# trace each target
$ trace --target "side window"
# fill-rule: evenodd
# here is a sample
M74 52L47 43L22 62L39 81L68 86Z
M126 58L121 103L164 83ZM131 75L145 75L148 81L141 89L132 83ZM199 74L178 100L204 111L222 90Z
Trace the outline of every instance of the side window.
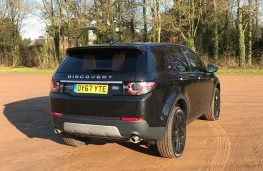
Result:
M160 46L152 46L154 47L150 47L152 48L150 49L152 53L152 64L153 68L151 68L155 71L160 72L165 71L165 53L164 49Z
M166 56L168 69L169 69L175 72L189 72L190 70L189 66L184 55L182 53L181 49L177 47L173 46L170 46L166 52L167 54Z
M206 68L202 61L198 58L196 54L194 54L191 50L187 49L185 49L184 52L184 54L187 58L190 66L192 70L192 71L197 72L205 72Z

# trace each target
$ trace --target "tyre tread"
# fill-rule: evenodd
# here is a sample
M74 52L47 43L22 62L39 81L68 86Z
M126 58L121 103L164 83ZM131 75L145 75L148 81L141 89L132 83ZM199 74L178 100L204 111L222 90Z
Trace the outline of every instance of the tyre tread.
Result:
M176 156L173 151L173 147L171 143L171 139L170 139L172 132L172 125L174 114L175 113L179 110L182 112L183 112L180 107L175 107L175 112L170 115L167 122L167 128L165 132L165 137L162 139L157 141L157 148L161 156L167 158L171 158L178 157L180 156Z
M211 121L215 121L219 119L215 117L214 112L214 104L215 92L220 90L216 89L218 88L215 88L213 96L212 103L208 111L209 112L204 113L206 114L204 115L206 120Z

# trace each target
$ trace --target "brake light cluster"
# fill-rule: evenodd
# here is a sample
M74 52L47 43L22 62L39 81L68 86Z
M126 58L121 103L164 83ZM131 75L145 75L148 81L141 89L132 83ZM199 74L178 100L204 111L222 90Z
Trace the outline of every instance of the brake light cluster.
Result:
M140 95L145 94L151 91L155 88L156 82L130 82L127 87L128 91L131 95Z
M63 91L63 84L59 83L61 82L55 81L51 81L50 91L54 93L62 93Z

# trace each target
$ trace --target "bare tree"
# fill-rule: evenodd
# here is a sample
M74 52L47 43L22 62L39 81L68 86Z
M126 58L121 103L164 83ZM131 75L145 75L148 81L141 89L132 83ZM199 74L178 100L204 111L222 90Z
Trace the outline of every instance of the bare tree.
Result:
M143 8L143 26L144 34L143 32L144 36L144 41L147 42L148 40L148 32L147 28L148 30L147 25L147 14L146 9L147 3L146 5L146 0L143 0L142 6Z
M212 52L213 58L216 64L217 62L218 64L219 48L219 40L218 25L218 21L217 17L218 19L217 13L218 15L217 10L218 10L217 7L218 6L216 0L213 0L213 6L212 4L213 9L212 16L213 16L212 27Z
M252 40L253 42L252 38L253 40L252 36L253 24L254 8L253 6L254 6L253 0L249 0L248 13L248 18L249 16L248 23L248 38L247 53L247 63L250 67L252 64Z
M239 52L239 65L242 67L246 66L245 65L245 36L244 32L245 30L243 24L243 1L241 0L237 0L238 9L237 12L237 22L238 36Z
M161 36L161 22L160 5L160 1L158 0L152 0L154 1L150 1L151 16L152 22L151 20L152 30L152 41L155 42L160 42Z
M200 24L202 17L202 1L200 0L190 0L184 1L178 0L174 0L173 2L173 6L169 11L165 13L163 18L165 23L170 23L165 25L166 29L177 32L190 48L195 51L195 39L197 32L197 30Z
M4 18L8 19L12 24L10 26L10 28L9 28L12 34L11 39L11 47L9 55L12 59L12 65L15 66L19 65L21 60L19 55L20 47L19 45L21 40L20 33L22 25L22 22L30 12L30 6L23 0L4 0L1 2L1 6L5 8L0 11Z
M62 12L60 8L61 8L61 1L59 0L42 0L43 5L44 9L43 10L44 16L46 20L46 25L48 34L53 38L54 42L55 50L54 59L55 63L57 63L58 64L60 60L60 47L59 49L60 44L60 40L61 30L63 19L64 17L61 16Z

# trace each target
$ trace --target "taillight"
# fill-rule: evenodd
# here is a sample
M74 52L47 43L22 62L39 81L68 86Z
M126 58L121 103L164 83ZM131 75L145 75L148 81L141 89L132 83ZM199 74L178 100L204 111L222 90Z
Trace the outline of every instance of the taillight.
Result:
M54 93L59 92L59 82L53 81L51 81L50 91Z
M56 81L51 81L51 86L50 91L54 93L61 93L61 92L63 89L63 85Z
M129 93L133 95L140 95L145 94L151 91L155 88L156 82L129 82L127 88Z

